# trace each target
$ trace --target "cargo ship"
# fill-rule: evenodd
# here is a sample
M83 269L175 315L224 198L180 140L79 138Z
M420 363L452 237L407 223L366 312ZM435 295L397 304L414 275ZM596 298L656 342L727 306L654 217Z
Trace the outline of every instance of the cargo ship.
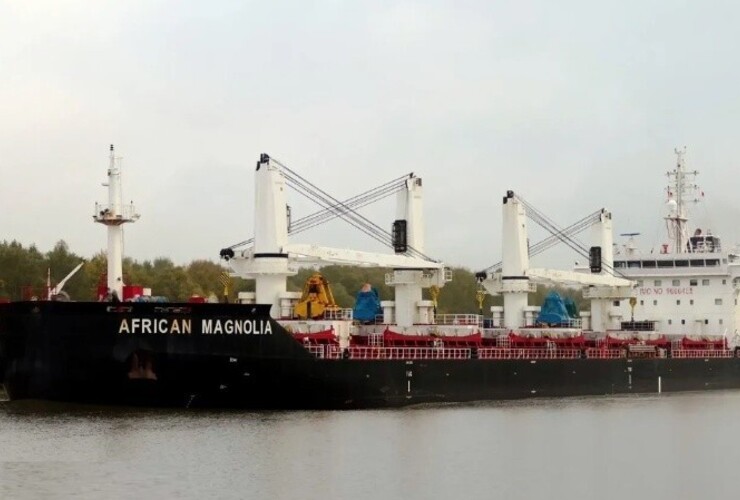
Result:
M122 226L140 217L132 205L122 205L120 169L111 147L107 203L96 205L94 219L108 229L108 271L97 301L36 300L0 304L0 370L8 397L111 404L288 409L394 407L415 404L548 397L651 393L740 388L740 360L736 343L740 265L736 252L723 250L717 237L697 233L686 238L688 220L684 200L688 176L679 153L666 218L672 240L659 254L640 255L631 243L614 251L611 213L603 209L569 227L560 228L511 190L503 198L502 263L478 274L480 299L486 294L502 295L502 306L493 306L488 317L481 314L437 314L436 296L452 278L449 268L425 254L421 178L411 174L347 200L339 201L269 155L260 155L255 172L255 238L220 251L234 276L255 280L255 291L239 293L238 303L168 303L151 300L147 290L124 283L122 268ZM303 266L320 266L327 263L372 265L390 269L384 281L395 290L394 300L381 300L370 284L362 288L353 309L340 308L334 301L329 283L317 272L299 293L288 291L286 278ZM339 217L393 248L386 254L291 243L288 236L324 220ZM589 266L566 271L530 268L529 257L555 240L565 241L588 258ZM582 288L591 310L577 314L554 295L540 307L527 304L538 283L565 283ZM356 209L389 194L397 194L397 215L390 232L368 221ZM317 200L322 210L294 222L285 198L289 187ZM527 223L530 219L550 229L553 236L533 246L528 244ZM692 304L651 302L660 281L683 292L661 292L672 300L695 300ZM592 226L594 245L585 248L573 235ZM717 308L706 313L706 300Z

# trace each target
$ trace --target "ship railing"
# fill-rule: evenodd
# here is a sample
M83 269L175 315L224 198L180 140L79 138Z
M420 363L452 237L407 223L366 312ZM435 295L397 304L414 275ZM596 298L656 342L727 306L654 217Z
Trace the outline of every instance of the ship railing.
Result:
M579 359L581 356L581 349L533 349L527 348L515 349L506 348L492 347L490 348L478 348L478 358L481 359Z
M324 359L341 359L343 356L343 349L336 345L327 345L325 346L320 346L324 348Z
M480 330L482 337L487 338L496 338L500 336L506 336L508 339L508 334L509 330L505 328L499 327L493 327L491 328L481 328Z
M311 351L317 358L324 359L381 359L385 360L402 359L469 359L472 357L470 348L436 348L414 347L382 347L356 346L343 349L335 345L327 345L325 346L312 346L322 349L315 349Z
M353 308L338 308L336 309L329 309L325 310L324 315L324 319L329 320L353 320Z
M506 335L500 335L496 337L496 346L500 348L510 348L511 344L511 340L508 334L504 334Z
M340 359L347 356L352 359L471 359L471 348L432 348L410 347L351 347L347 349L345 355L343 349L335 345L307 345L303 347L318 359ZM557 350L541 349L478 348L477 353L479 359L493 359L497 360L514 359L532 360L543 359L580 359L582 351L578 349L561 349ZM671 357L675 359L696 359L719 358L726 359L735 357L734 351L728 350L712 350L680 349L671 351ZM621 359L626 358L626 350L620 349L586 348L585 353L585 359Z
M635 356L648 357L655 355L657 353L656 346L652 345L644 344L628 344L627 349L631 356Z
M435 316L435 323L439 325L473 325L482 326L483 322L483 316L475 314L443 314Z
M304 348L309 352L315 356L317 358L321 359L325 358L325 354L326 354L324 345L305 345Z
M620 323L620 330L624 332L652 332L656 331L656 321L625 321Z
M382 333L381 334L375 333L370 333L367 338L367 342L369 347L384 347L384 337Z
M689 253L720 253L722 250L720 240L711 236L705 237L700 236L690 237L689 246Z
M386 359L390 360L395 359L471 359L471 348L437 348L415 347L370 347L358 346L348 348L349 359Z
M626 354L625 350L621 349L590 348L586 348L585 351L585 357L588 359L614 359L625 358Z
M634 358L648 358L665 357L665 350L653 345L643 344L628 344L626 347L629 357Z
M95 203L94 219L99 222L108 221L135 221L140 217L133 204L121 204Z
M569 318L571 319L564 320L558 323L553 328L569 328L580 329L582 326L582 318Z
M689 349L677 349L671 351L671 357L677 359L700 358L734 358L734 351L730 350L721 350Z

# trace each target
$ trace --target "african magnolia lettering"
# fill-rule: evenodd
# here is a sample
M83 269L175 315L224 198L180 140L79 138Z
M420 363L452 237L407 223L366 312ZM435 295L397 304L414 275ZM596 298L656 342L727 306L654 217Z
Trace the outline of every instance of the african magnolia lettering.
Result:
M125 318L120 322L118 333L123 334L193 334L193 320L185 318L168 319L164 318ZM272 328L270 322L266 320L242 319L202 319L199 324L201 335L216 335L220 334L233 335L259 335L272 334Z

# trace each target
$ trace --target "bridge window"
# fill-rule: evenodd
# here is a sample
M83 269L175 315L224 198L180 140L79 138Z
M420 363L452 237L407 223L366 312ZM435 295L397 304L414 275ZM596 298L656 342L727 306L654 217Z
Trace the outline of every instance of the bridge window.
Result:
M707 259L706 261L706 265L709 266L719 266L719 260L717 259Z
M690 260L690 266L693 267L704 267L705 265L705 261L702 259L694 259Z
M676 260L675 262L675 266L678 267L689 267L689 263L688 260Z
M625 261L614 261L614 267L617 268L623 268L627 267Z
M652 260L648 260L650 261L643 261L642 263L642 267L645 268L655 268L656 266L656 261Z
M627 263L629 268L640 268L641 266L641 262L639 261L628 261Z
M665 261L658 261L657 263L659 268L670 268L674 267L674 261L672 260L669 260Z

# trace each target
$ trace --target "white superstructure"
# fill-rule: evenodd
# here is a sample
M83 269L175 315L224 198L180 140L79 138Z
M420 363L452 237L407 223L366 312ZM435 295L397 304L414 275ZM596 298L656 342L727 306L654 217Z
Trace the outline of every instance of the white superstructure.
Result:
M666 239L656 252L641 252L637 249L632 235L625 245L617 249L614 256L615 271L636 282L634 307L626 300L615 300L614 305L621 313L625 321L634 321L642 324L644 329L674 335L704 336L709 335L734 336L740 327L740 309L737 304L740 290L740 258L736 251L729 251L723 247L719 238L703 228L690 229L687 205L700 199L698 189L693 180L699 172L686 170L682 151L676 150L677 158L676 167L667 174L671 181L667 191Z

